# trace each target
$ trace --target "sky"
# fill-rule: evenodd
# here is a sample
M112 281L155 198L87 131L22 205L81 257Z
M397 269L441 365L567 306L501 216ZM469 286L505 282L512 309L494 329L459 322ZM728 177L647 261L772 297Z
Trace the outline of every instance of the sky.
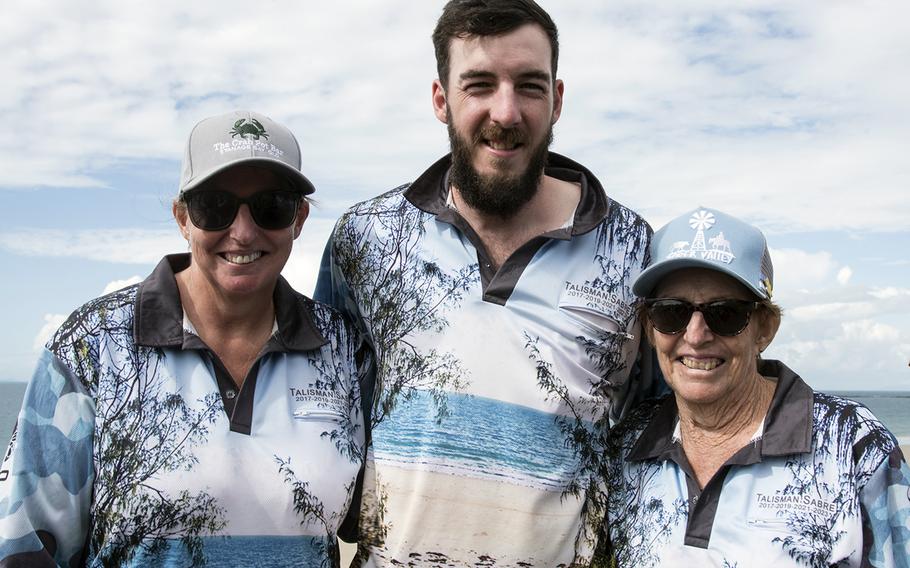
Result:
M0 314L0 380L27 381L44 341L71 311L94 297L142 279L164 254L187 250L171 215L186 135L200 118L247 107L287 124L301 141L304 171L317 188L316 203L284 274L297 289L310 294L325 238L345 208L413 179L448 149L445 127L433 117L430 94L435 68L430 34L444 2L438 0L207 2L35 1L6 5L0 24L1 115L6 126L0 140ZM598 176L610 197L639 212L656 228L675 216L701 205L717 208L759 226L767 236L775 268L775 299L784 309L783 325L766 356L781 359L819 390L910 389L910 161L905 156L910 143L910 34L905 33L910 4L885 1L804 0L799 2L696 0L681 2L541 0L560 30L559 76L566 83L563 108L552 149L584 164Z

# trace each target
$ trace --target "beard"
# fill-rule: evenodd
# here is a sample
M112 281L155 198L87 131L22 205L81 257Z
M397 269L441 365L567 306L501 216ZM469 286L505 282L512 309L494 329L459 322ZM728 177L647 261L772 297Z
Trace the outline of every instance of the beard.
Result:
M485 175L477 171L472 164L471 148L483 144L483 139L500 141L508 143L526 143L524 134L517 129L504 129L496 125L491 125L483 128L474 135L470 143L462 138L454 129L452 117L449 112L447 127L449 135L452 157L450 176L450 183L458 188L459 194L466 204L481 213L506 219L512 217L536 195L542 177L548 154L548 149L553 140L553 130L551 124L546 135L539 145L532 149L528 165L523 172L512 174L501 172ZM499 167L498 162L494 161L494 167Z

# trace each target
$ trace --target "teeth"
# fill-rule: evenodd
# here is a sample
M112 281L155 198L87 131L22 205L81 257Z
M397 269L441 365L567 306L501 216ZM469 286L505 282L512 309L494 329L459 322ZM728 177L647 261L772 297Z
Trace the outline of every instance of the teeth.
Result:
M682 357L681 362L688 368L692 369L709 371L715 369L723 363L723 360L719 359L695 359L687 357Z
M262 256L262 251L258 251L245 255L236 255L226 254L225 257L227 261L236 264L247 264L253 262Z
M510 150L515 148L518 144L502 142L489 141L488 144L493 148L497 150Z

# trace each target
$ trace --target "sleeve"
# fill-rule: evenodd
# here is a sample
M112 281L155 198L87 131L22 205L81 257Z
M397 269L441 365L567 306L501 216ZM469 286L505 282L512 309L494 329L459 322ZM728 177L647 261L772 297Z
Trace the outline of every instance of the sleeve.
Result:
M39 359L36 370L27 388L14 433L0 470L0 568L15 566L78 566L84 563L93 480L93 446L94 404L69 369L49 351L45 350Z
M336 239L341 221L339 221L328 240L322 256L317 282L314 293L314 299L331 306L342 312L354 325L357 346L355 356L360 384L361 407L364 423L365 443L365 456L371 443L372 410L376 369L372 346L359 310L338 262L336 248ZM365 459L360 470L349 510L338 531L338 536L346 542L355 543L359 538L359 516L363 494Z
M623 391L617 394L614 403L611 408L611 418L614 423L619 422L630 410L635 408L646 400L660 398L670 393L670 389L663 376L657 359L656 352L642 330L641 339L637 356L628 380L623 387Z
M872 566L878 568L910 568L910 471L899 447L895 447L887 458L879 466L865 484L860 492L860 502L863 514L863 566Z
M334 307L340 309L335 297L335 289L333 285L333 271L332 262L333 258L332 249L334 245L334 235L337 230L336 226L326 243L320 263L316 284L313 295L313 299L317 301Z

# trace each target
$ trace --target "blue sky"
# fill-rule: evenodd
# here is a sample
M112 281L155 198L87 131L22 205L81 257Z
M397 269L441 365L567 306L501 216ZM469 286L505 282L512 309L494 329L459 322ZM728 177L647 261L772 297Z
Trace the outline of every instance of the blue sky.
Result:
M148 274L162 254L186 250L170 215L185 137L199 118L237 108L253 108L289 125L301 141L305 173L316 184L318 205L308 221L284 275L303 292L311 292L320 251L334 222L345 207L412 179L447 150L445 127L433 118L429 87L436 71L429 36L443 2L394 0L329 3L273 1L254 6L236 1L130 3L94 1L13 3L0 21L0 68L5 84L0 96L5 135L0 138L0 262L5 268L0 284L0 380L27 380L42 342L67 313L89 299ZM905 155L910 142L910 38L905 28L910 6L886 1L729 2L704 0L683 2L543 0L561 30L560 76L567 86L553 149L584 163L599 176L611 197L639 211L655 226L699 205L713 206L758 224L768 235L776 270L775 297L785 310L784 324L768 355L781 358L819 389L910 389L910 162Z

